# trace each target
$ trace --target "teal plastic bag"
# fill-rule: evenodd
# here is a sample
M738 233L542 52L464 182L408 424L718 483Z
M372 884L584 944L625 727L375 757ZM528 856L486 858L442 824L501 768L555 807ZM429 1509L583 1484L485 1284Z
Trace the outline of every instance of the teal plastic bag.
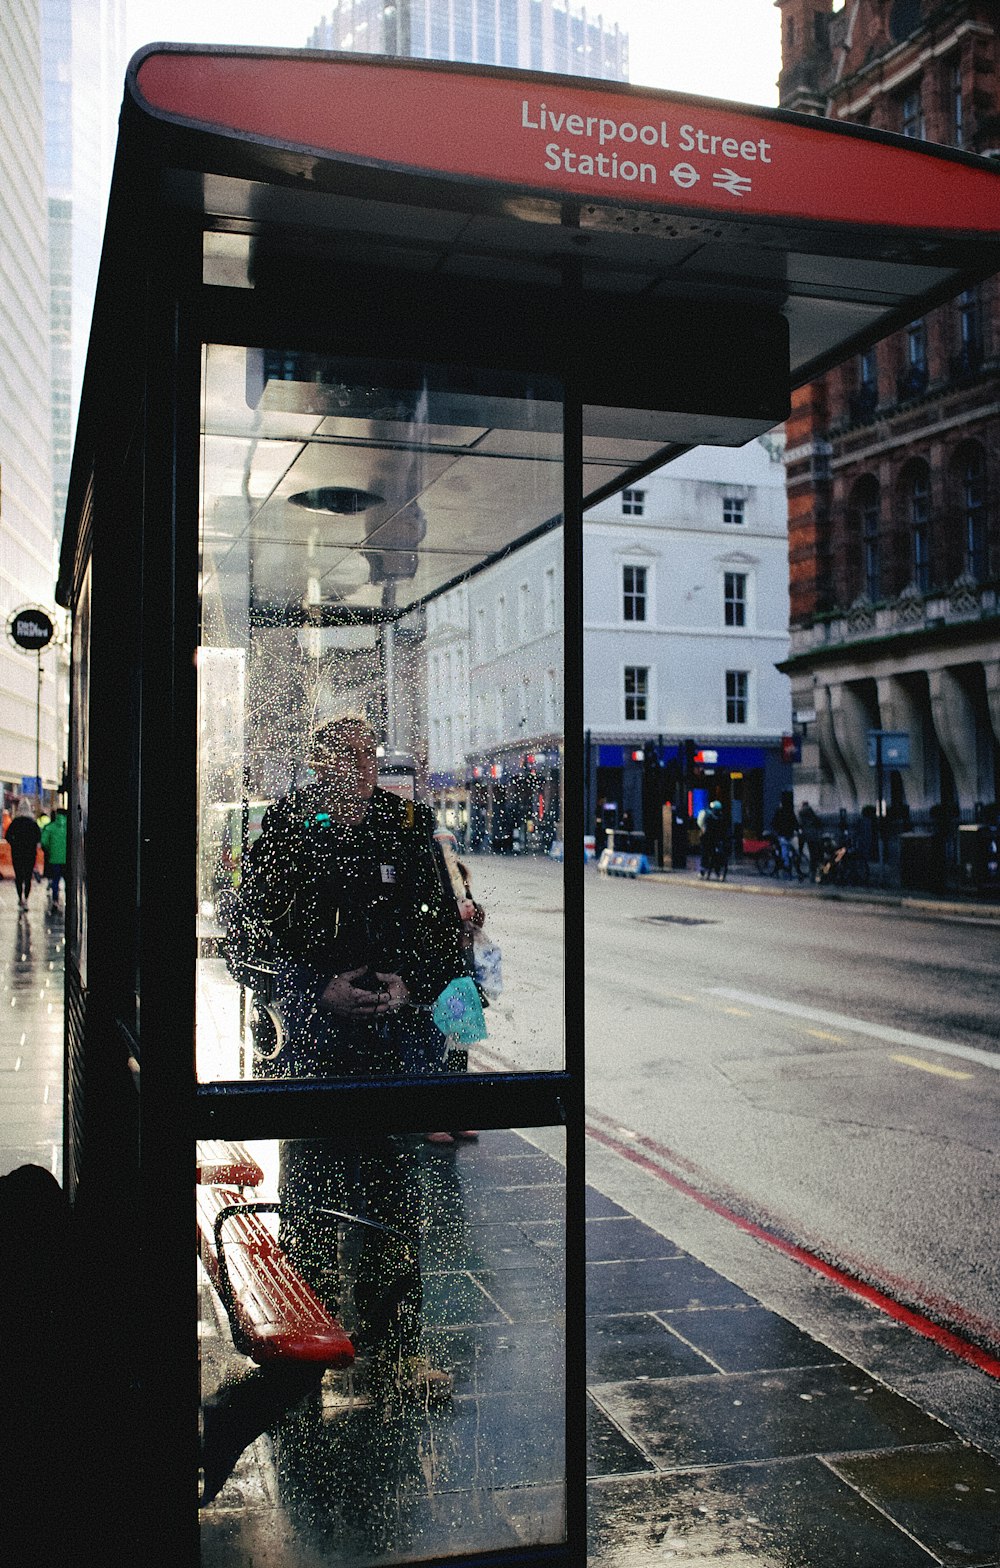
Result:
M472 1044L488 1037L482 1005L474 982L470 977L464 976L453 980L441 993L433 1006L432 1017L437 1026L453 1043Z

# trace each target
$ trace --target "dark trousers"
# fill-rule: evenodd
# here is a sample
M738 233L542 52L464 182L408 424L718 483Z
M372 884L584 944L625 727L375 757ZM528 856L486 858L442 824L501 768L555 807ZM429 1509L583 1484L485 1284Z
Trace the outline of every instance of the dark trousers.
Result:
M35 861L35 855L33 851L28 859L20 855L12 855L12 861L16 890L19 898L27 899L31 888L33 872Z
M312 1139L285 1141L280 1146L279 1195L282 1205L280 1240L303 1277L339 1318L350 1317L353 1297L353 1335L358 1345L375 1346L398 1333L398 1349L409 1355L419 1348L422 1298L418 1248L420 1204L416 1155L403 1141L385 1135L348 1140Z

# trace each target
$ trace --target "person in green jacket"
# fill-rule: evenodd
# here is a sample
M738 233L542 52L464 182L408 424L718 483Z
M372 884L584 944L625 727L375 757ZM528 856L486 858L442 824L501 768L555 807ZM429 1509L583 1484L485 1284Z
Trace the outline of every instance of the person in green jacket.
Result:
M67 816L65 807L58 806L54 816L41 831L41 846L45 854L49 881L50 907L55 912L59 909L59 898L60 888L65 872L67 849Z

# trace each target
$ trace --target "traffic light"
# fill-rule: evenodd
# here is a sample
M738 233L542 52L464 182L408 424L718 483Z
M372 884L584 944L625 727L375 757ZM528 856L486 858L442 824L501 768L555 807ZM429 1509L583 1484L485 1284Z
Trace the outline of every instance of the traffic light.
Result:
M684 777L689 781L693 778L695 766L695 759L697 748L693 739L685 739L682 746L683 764Z

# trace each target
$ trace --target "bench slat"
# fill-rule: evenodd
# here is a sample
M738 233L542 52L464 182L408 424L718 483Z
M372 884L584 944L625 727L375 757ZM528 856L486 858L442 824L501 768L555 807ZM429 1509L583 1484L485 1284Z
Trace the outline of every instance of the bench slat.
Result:
M201 1140L197 1149L197 1183L204 1185L221 1185L241 1187L256 1187L263 1181L263 1171L242 1144L224 1140Z
M232 1215L224 1223L224 1250L232 1302L234 1337L242 1339L251 1358L259 1363L288 1359L339 1367L351 1365L355 1355L352 1341L295 1268L258 1213L249 1211ZM202 1186L197 1195L200 1252L211 1281L223 1297L220 1266L215 1246L215 1219L224 1208L243 1202L239 1190Z

